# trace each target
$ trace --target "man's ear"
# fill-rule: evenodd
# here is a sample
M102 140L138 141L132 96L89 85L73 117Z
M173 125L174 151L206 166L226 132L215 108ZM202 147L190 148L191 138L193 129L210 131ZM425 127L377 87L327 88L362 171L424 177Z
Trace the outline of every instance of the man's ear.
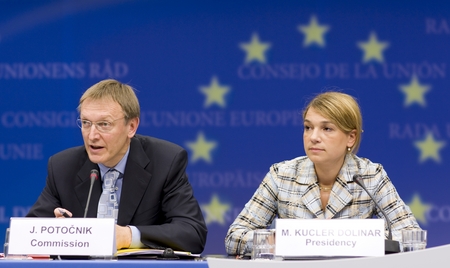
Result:
M129 128L128 137L131 138L136 134L139 125L139 121L140 122L138 117L136 117L129 120Z

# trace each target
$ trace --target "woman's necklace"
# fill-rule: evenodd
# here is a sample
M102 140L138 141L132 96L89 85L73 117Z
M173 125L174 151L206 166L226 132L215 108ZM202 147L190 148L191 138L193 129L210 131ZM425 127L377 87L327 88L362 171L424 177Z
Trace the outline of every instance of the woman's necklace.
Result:
M320 183L319 185L319 189L324 192L328 192L331 191L332 187L328 187L322 186Z

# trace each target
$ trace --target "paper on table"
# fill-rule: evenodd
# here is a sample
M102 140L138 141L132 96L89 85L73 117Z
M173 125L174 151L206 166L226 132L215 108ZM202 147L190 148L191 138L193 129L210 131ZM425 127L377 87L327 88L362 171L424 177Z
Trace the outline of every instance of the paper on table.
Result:
M161 249L122 249L117 251L116 256L119 257L123 256L144 255L162 255L165 251ZM194 258L201 257L201 255L199 254L194 254L190 252L182 251L173 251L175 255L179 256L180 257L187 257Z

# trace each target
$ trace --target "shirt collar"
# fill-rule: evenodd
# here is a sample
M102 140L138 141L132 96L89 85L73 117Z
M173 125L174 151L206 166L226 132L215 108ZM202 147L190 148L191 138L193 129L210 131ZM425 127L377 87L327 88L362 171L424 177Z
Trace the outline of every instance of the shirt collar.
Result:
M103 182L103 177L106 172L111 169L114 169L118 171L122 174L124 174L124 172L127 160L129 153L130 147L128 147L127 151L123 157L116 166L115 166L111 168L107 167L104 165L100 163L98 164L99 166L102 180Z
M359 172L359 170L364 169L359 165L361 165L360 161L357 161L358 158L353 153L347 153L345 157L344 162L340 171L339 172L338 177L342 180L350 183L353 179L353 175ZM299 174L299 178L296 179L303 184L311 184L316 182L317 178L314 167L314 163L307 157L306 157L305 161L297 167L297 174ZM303 173L298 171L303 170Z

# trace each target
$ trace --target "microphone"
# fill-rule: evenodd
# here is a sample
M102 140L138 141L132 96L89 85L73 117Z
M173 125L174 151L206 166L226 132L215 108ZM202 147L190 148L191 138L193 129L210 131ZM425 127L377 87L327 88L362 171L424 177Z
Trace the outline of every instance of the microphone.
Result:
M376 207L380 210L384 217L387 224L388 230L388 238L385 242L385 254L396 253L400 252L400 246L398 241L392 240L392 236L391 223L383 209L381 209L381 208L372 195L366 188L364 184L362 176L359 174L355 174L353 177L353 182L357 183L369 196L374 203Z
M92 191L95 180L97 180L99 176L99 172L95 169L92 169L90 173L90 186L87 201L84 214L84 218L86 218L90 201Z

